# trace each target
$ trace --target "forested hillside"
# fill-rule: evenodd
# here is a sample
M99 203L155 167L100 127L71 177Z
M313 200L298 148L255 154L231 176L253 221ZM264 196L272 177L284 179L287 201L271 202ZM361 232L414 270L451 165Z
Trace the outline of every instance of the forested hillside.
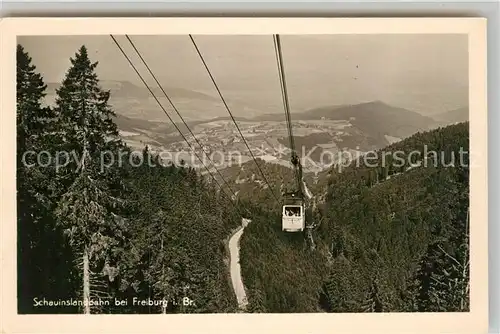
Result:
M249 303L249 312L264 313L311 312L322 312L319 302L320 296L320 287L328 272L326 265L327 259L325 251L311 252L301 233L284 233L281 229L281 217L280 212L278 214L264 213L256 214L257 218L246 228L241 240L241 263L243 280L247 290Z
M145 148L143 152L132 152L119 138L113 108L108 103L110 93L101 89L95 71L98 63L92 63L84 46L76 53L61 85L53 108L43 107L46 85L23 47L19 45L17 51L17 101L18 277L18 313L150 313L233 312L237 306L227 273L225 242L233 229L241 224L241 218L232 202L211 183L191 169L183 166L161 166L159 160ZM168 300L168 305L138 305L133 303L133 297L140 299ZM110 300L110 305L93 305L81 301ZM115 306L114 299L128 301L126 305ZM187 306L181 302L185 296L194 302ZM64 304L42 305L42 299L56 304L62 300Z
M259 222L249 227L242 239L242 263L244 281L250 293L250 303L255 311L280 312L292 309L304 312L315 312L320 306L323 311L335 312L468 311L468 227L469 183L468 154L462 154L463 160L460 165L460 151L469 151L468 122L424 133L420 133L377 152L378 157L371 159L368 167L362 160L341 171L334 169L330 172L325 202L312 219L322 222L313 233L318 246L316 251L310 252L305 246L303 236L285 235L279 229L279 217L271 217L267 223ZM404 163L391 156L414 157ZM381 162L385 151L386 163Z
M282 192L291 191L295 189L292 169L276 163L267 163L263 160L258 158L256 160L257 164L252 160L240 165L235 165L221 170L222 175L239 199L252 203L256 206L273 212L280 209L279 202L281 199Z
M283 233L281 227L281 192L292 190L294 175L289 167L259 159L224 169L221 173L230 186L219 187L223 180L189 167L183 163L166 165L147 145L142 151L133 151L119 135L119 131L136 131L137 121L124 117L118 118L110 101L110 92L103 89L96 74L97 63L93 63L83 45L75 54L63 81L55 90L55 103L49 108L43 103L47 87L26 51L19 45L17 51L17 129L18 313L191 313L240 312L229 278L227 242L244 217L251 220L240 240L241 271L249 303L247 312L352 312L467 311L469 307L468 219L469 191L468 122L417 134L376 152L367 161L366 156L344 168L333 167L316 178L310 173L303 178L315 195L315 208L308 207L307 219L317 224L312 233L317 247L311 249L302 233ZM355 122L378 138L389 133L406 134L400 127L400 109L389 109L394 122L372 129L372 117L365 107L357 107ZM428 128L428 118L414 116L415 131ZM349 109L339 106L331 117L344 119ZM140 125L144 132L152 126L163 129L165 124L144 121ZM166 300L169 304L137 304L134 300ZM377 115L387 114L386 105L373 103ZM89 300L109 300L111 304L89 305ZM42 299L66 305L40 305ZM328 115L331 110L322 109L315 112ZM302 140L317 140L317 135ZM183 298L193 302L184 305ZM125 301L116 306L114 300Z

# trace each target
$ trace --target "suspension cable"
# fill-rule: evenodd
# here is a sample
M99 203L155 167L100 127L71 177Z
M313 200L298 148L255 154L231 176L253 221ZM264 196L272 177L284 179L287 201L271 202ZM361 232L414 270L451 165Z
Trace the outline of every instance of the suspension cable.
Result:
M219 175L224 183L235 198L237 197L235 193L230 186L226 181L220 171L216 167L213 161L206 152L204 147L196 137L185 121L176 107L162 86L137 48L129 36L125 35L127 39L147 69L170 104L189 132L196 142L200 147L205 155L211 163L216 171Z
M296 152L294 139L292 131L292 127L290 111L290 107L288 98L285 74L282 56L281 46L280 39L279 35L274 35L273 37L274 41L274 45L276 53L276 57L279 73L281 88L282 97L284 105L284 108L288 131L290 144L290 148L292 151L292 157L297 154Z
M140 79L146 87L162 110L177 130L188 145L193 151L195 155L205 168L210 175L214 180L219 187L221 191L225 196L232 204L238 214L243 218L239 210L234 203L222 188L222 187L218 182L215 177L210 171L208 167L204 163L202 159L201 159L187 139L180 130L176 123L173 120L147 83L131 60L121 46L114 36L111 33L110 36L123 55L129 63L136 73Z
M268 187L272 195L280 205L280 201L277 196L276 196L262 170L257 162L255 157L247 142L242 133L232 113L231 112L229 107L219 88L200 51L192 35L190 33L189 36L195 48L197 53L201 60L205 68L221 99L224 105L235 125L250 154L256 165L260 173Z
M285 117L287 125L289 139L291 152L291 161L295 169L295 174L297 185L297 190L299 191L299 195L303 197L302 170L302 166L300 162L296 151L292 128L292 123L291 119L290 106L288 98L284 67L283 62L280 39L279 35L273 35L274 44L281 88L282 97L284 105Z

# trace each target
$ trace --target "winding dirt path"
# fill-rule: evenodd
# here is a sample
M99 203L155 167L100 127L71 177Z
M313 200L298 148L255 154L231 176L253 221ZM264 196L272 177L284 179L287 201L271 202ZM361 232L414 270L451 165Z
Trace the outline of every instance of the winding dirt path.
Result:
M307 186L304 180L303 182L304 188L306 196L310 199L314 198L313 197L313 195Z
M239 251L239 242L245 227L252 221L242 218L242 225L233 235L229 240L230 260L230 271L231 279L233 287L238 303L240 309L244 310L248 304L246 294L241 275L241 269L239 261L240 260Z

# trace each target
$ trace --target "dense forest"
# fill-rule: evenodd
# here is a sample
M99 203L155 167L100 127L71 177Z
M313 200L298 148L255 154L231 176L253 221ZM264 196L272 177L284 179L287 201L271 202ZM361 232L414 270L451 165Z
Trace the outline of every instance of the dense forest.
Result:
M109 103L110 92L102 89L96 74L97 62L92 62L84 45L77 51L57 92L55 104L49 107L44 102L46 86L27 52L18 44L17 53L17 183L18 313L227 313L240 311L229 278L227 240L240 225L242 217L252 219L240 241L241 269L249 303L247 312L376 312L467 311L469 306L468 219L469 194L468 155L463 165L458 162L459 151L469 147L468 122L417 134L377 152L376 167L369 166L358 160L340 171L335 167L320 176L313 190L319 199L307 215L319 225L313 232L316 248L311 250L302 233L283 233L281 229L281 209L272 198L291 186L292 169L257 159L259 169L253 161L221 172L237 195L234 199L228 186L220 187L220 180L185 165L166 164L146 146L142 152L133 151L120 138L113 108ZM390 156L382 163L382 155L396 151L421 153L419 159L402 163ZM136 304L134 300L167 300L165 304ZM42 299L50 301L72 301L66 305L40 305ZM111 300L109 304L81 303L89 300ZM261 170L273 188L261 179ZM193 301L188 306L182 301L186 297ZM429 156L428 151L438 151L438 156ZM117 306L113 300L127 301Z
M242 238L242 266L244 282L249 292L250 309L259 312L366 312L469 311L469 255L468 251L469 159L467 154L469 143L468 122L455 125L417 134L377 152L368 165L361 159L352 162L348 168L341 170L334 167L330 170L327 183L317 187L326 189L325 200L319 205L312 218L321 224L313 232L317 247L315 251L309 250L302 237L280 233L280 216L269 216L267 220L258 220L247 228ZM393 159L393 152L400 152L402 156L413 156L412 161Z
M46 85L23 46L17 47L17 137L18 259L18 308L20 313L117 313L233 312L237 306L227 272L225 241L232 231L241 224L240 214L232 201L215 185L186 166L160 165L161 161L146 148L139 154L130 150L119 138L112 107L107 103L111 93L101 90L95 71L98 63L92 63L84 45L75 55L57 94L55 106L50 108L43 103ZM41 305L40 300L99 300L127 300L127 305L72 305L59 306ZM133 297L140 299L168 300L165 305L143 306L133 305ZM186 297L194 301L191 305L185 306L180 299Z

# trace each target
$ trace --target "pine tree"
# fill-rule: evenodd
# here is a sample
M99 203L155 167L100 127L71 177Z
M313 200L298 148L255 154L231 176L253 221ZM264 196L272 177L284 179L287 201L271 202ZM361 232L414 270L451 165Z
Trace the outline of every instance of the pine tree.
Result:
M17 146L18 152L21 157L25 150L34 146L39 136L45 134L47 126L53 118L53 114L50 108L42 106L43 99L46 95L45 91L47 87L43 80L42 76L36 72L36 67L32 63L32 59L24 49L22 45L17 45L17 113L17 138L18 144Z
M248 312L253 313L267 313L265 305L265 302L263 293L258 289L254 289L248 292L251 297L251 299L248 306L247 305L248 311Z
M48 164L47 155L38 154L44 150L52 156L56 149L53 132L54 125L56 120L51 109L43 106L46 86L41 75L37 72L31 58L21 45L17 45L17 180L18 254L18 275L19 279L18 290L19 311L23 312L31 309L33 305L32 298L42 293L49 298L54 291L56 271L52 270L53 261L46 261L51 258L57 258L62 261L64 257L57 242L58 232L54 230L52 211L55 201L52 191L56 187L53 180L54 165ZM43 158L37 162L37 158Z
M95 276L98 281L106 275L112 282L117 274L113 263L116 255L124 241L125 221L120 215L120 210L124 205L124 201L117 196L121 191L114 189L113 174L117 170L112 168L102 169L101 157L109 153L117 157L117 150L123 146L118 137L117 125L112 121L115 114L108 104L110 93L101 89L95 70L98 64L90 61L86 47L82 46L71 61L71 65L61 86L57 91L56 110L61 118L61 129L64 135L64 146L67 151L76 153L81 161L68 164L62 174L64 183L68 185L57 209L58 222L63 228L73 249L82 259L81 277L83 288L84 313L90 313L91 281Z
M417 272L413 286L415 304L419 312L459 312L468 311L469 307L469 255L468 236L466 236L460 245L449 244L446 240L438 240L430 244L420 263L420 267Z
M46 87L40 74L36 72L36 68L32 63L31 58L21 45L17 45L17 176L19 200L19 205L20 211L18 217L20 219L24 216L33 217L33 210L36 210L37 203L46 203L48 199L37 187L42 181L42 169L36 160L36 156L44 147L43 137L47 130L47 126L53 116L50 109L42 106L42 102L45 96Z
M383 312L384 310L383 302L382 302L380 294L379 287L378 283L376 279L374 279L367 294L367 296L363 306L364 311L367 312Z

